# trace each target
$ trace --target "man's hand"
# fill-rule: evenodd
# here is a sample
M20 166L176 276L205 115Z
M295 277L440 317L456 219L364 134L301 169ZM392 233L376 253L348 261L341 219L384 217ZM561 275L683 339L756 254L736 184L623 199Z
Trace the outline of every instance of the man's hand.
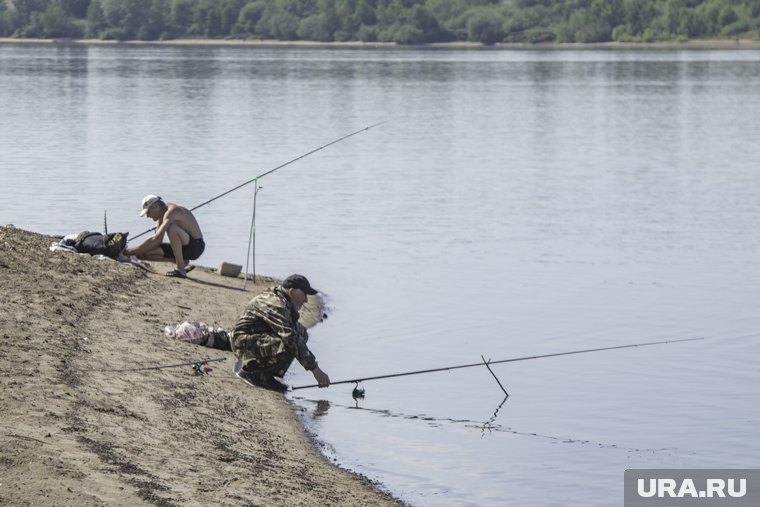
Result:
M327 387L330 385L330 380L328 375L324 372L317 366L311 371L320 388Z

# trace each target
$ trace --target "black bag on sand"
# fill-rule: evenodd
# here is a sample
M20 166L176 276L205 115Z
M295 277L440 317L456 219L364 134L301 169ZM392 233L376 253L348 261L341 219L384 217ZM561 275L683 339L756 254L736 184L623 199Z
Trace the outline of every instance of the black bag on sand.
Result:
M207 340L212 342L211 347L215 349L230 351L232 350L229 336L227 332L219 328L216 329L211 332L213 339Z
M95 232L84 231L77 235L75 242L74 247L78 252L93 255L103 255L116 260L126 246L128 233L122 233L118 232L105 235Z

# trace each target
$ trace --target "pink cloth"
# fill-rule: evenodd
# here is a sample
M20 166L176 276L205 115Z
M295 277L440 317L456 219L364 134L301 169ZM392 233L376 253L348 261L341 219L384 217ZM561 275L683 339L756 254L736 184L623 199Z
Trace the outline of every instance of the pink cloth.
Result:
M164 329L165 334L170 337L183 341L208 347L212 347L221 348L225 350L230 350L229 345L229 339L225 330L220 327L215 328L200 321L185 321L175 326L167 325ZM219 340L219 344L215 343Z
M201 344L206 345L210 332L210 328L205 323L198 321L185 321L178 325L175 330L175 335L176 339L196 344Z

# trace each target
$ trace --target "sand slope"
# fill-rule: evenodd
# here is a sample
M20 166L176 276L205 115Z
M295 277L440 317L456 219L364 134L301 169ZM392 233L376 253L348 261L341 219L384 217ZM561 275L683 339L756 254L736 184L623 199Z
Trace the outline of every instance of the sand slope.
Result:
M199 268L190 274L193 280L175 280L114 262L47 250L53 238L3 226L0 230L0 413L0 505L156 505L163 506L252 505L281 506L344 505L401 505L375 490L372 485L327 463L298 426L291 405L278 394L248 386L232 374L232 354L178 342L163 336L162 326L193 318L230 329L247 301L267 284L260 282L243 293L240 280L225 278ZM227 361L208 365L214 370L207 376L196 376L190 366L146 372L117 372L100 370L172 364L206 357L226 357ZM312 301L302 314L303 323L311 326L319 320L321 309ZM153 264L162 273L171 266Z

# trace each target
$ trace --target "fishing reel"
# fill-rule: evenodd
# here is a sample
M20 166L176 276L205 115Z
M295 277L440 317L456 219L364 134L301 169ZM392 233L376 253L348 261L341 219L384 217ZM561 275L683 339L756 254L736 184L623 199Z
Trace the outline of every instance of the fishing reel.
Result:
M364 399L365 397L365 390L363 386L360 386L358 382L355 382L355 386L353 390L352 391L352 398L355 400Z
M201 376L209 374L213 370L207 366L205 360L200 362L192 363L192 367L194 371L194 375Z

